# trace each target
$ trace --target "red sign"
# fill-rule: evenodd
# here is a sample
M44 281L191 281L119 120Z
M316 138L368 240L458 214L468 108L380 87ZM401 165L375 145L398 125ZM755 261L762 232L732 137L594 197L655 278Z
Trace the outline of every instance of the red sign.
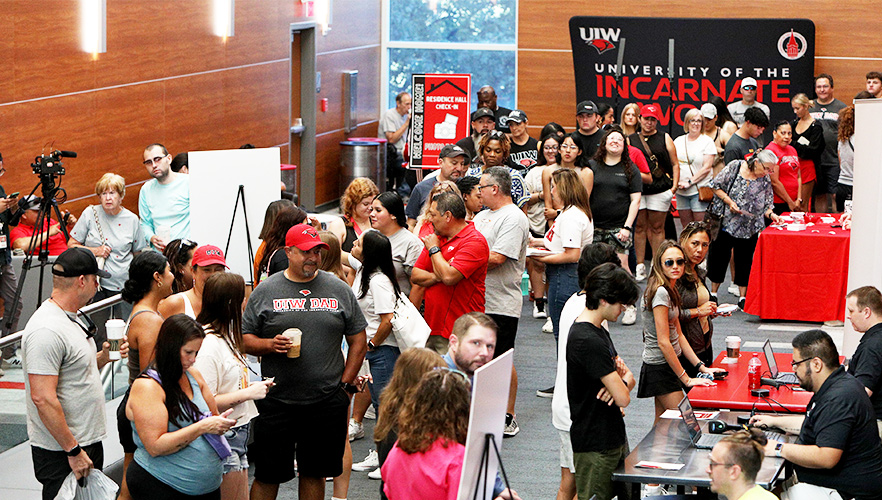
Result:
M409 140L410 166L437 167L440 150L445 146L470 135L470 74L415 74L412 78L412 121Z

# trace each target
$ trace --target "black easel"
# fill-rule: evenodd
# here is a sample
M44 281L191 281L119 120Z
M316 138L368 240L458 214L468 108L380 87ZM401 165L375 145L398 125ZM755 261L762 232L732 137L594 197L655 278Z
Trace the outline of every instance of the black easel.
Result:
M480 467L474 491L473 500L477 500L480 488L483 482L484 488L484 492L480 498L487 500L486 493L486 486L489 481L495 482L495 478L488 478L490 459L490 454L491 444L499 465L499 470L501 471L506 488L511 489L503 464L499 450L496 444L494 434L488 433L485 436L485 441L481 461L479 467Z
M248 258L249 256L249 262L254 262L254 254L250 238L250 231L245 200L244 189L244 185L240 184L238 190L231 220L230 228L226 245L224 250L224 254L227 255L229 249L240 198L242 201L242 208L244 220L246 235ZM251 283L254 283L254 279L252 265L248 266L248 271Z

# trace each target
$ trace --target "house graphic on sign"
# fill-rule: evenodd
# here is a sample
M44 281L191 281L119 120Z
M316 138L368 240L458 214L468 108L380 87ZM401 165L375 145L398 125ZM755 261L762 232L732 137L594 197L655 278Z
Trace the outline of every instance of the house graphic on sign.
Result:
M446 85L450 85L464 95L467 95L467 91L464 90L449 80L446 79L436 85L432 85L426 94L430 94L437 90Z

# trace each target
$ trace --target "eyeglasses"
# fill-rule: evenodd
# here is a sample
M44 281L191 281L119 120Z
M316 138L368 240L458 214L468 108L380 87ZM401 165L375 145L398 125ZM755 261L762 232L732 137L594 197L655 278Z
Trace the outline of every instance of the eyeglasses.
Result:
M720 463L716 462L712 459L709 459L709 466L712 470L714 466L723 466L728 468L733 466L736 464L732 463Z
M152 166L157 163L158 163L162 160L167 156L169 155L166 155L162 156L158 156L151 159L146 160L142 163L146 166Z
M478 185L477 188L479 191L485 188L498 186L496 185Z
M542 148L546 151L556 151L560 148L556 145L546 145Z
M679 259L668 259L663 262L664 267L671 267L675 264L678 266L683 266L685 263L685 259L681 258L677 258Z
M690 120L690 123L702 124L703 123L703 119L699 118L698 119L694 119Z
M559 147L559 149L564 150L574 150L579 149L578 146L574 145L568 145L564 144Z
M791 363L790 363L792 368L796 368L798 366L802 363L809 361L815 358L816 357L809 357L799 361L791 361Z

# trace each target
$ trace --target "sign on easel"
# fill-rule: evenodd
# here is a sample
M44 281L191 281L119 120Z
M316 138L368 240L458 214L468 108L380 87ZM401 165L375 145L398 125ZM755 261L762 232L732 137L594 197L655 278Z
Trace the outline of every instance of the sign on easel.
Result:
M477 499L492 499L492 493L499 464L494 449L486 450L488 461L485 466L484 462L486 445L493 445L487 441L486 434L492 434L497 446L501 448L510 384L514 350L510 350L481 367L474 373L468 432L458 495L459 500L472 499L477 489Z
M470 135L470 99L471 91L469 74L413 74L412 79L412 106L411 113L412 119L409 138L410 166L416 166L437 167L440 150L445 146Z
M269 203L280 198L280 148L261 148L189 152L191 232L191 239L200 245L209 244L224 248L229 238L230 245L225 257L231 272L239 274L248 281L253 269L248 253L245 212L253 250L261 244L258 238ZM245 195L245 203L238 197L241 184Z

